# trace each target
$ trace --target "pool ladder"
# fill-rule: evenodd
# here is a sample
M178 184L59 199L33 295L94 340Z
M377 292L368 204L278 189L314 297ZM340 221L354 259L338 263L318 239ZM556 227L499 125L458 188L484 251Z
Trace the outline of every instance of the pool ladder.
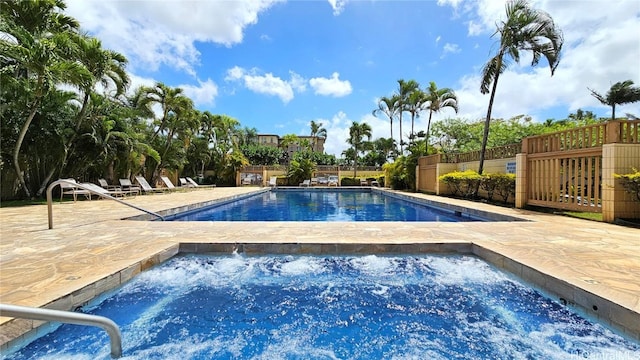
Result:
M154 216L158 218L163 221L165 220L163 216L156 213L131 204L125 202L110 195L96 191L79 183L72 182L64 179L60 179L51 183L48 187L46 193L47 198L48 214L48 225L49 229L53 229L52 198L52 191L54 187L63 184L68 184L81 189L88 191L90 194L113 200L117 202Z
M106 331L110 337L111 353L111 358L118 358L122 356L121 333L116 323L105 317L80 313L47 309L28 307L4 304L0 304L0 316L29 319L34 320L54 321L71 324L95 326L100 327Z

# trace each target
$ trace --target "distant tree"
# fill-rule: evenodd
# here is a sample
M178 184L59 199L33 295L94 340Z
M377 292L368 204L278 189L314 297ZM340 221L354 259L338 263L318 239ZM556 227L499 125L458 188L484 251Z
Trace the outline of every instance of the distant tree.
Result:
M414 80L410 80L406 81L403 79L401 79L397 81L398 83L398 87L397 92L393 95L396 100L394 105L399 115L400 142L400 152L402 155L404 147L403 148L404 143L402 129L402 115L404 111L408 111L407 109L409 101L409 97L415 90L419 88L418 82Z
M326 128L323 127L323 123L316 122L312 120L310 124L311 131L310 135L312 138L313 144L313 151L318 151L318 145L317 147L318 139L319 138L327 139L327 132Z
M360 152L365 150L367 145L366 145L364 140L365 136L368 140L367 142L371 140L372 132L371 126L366 123L358 123L353 121L351 126L349 130L349 137L346 142L351 145L354 150L353 154L354 164L354 177L358 176L357 175L358 156Z
M398 115L399 109L395 105L398 101L398 97L396 95L389 97L381 97L378 101L378 108L372 111L372 115L377 117L381 114L383 114L389 119L390 123L390 138L393 139L393 122L394 118ZM394 158L396 152L394 152Z
M429 115L425 137L427 148L429 143L430 127L433 113L438 113L444 108L452 108L457 114L458 110L458 102L456 94L452 89L446 88L438 89L436 83L431 80L429 87L424 91L425 95L425 101L428 102Z
M591 89L589 89L592 95L604 105L612 106L612 115L611 120L615 120L615 115L616 105L619 105L627 103L632 103L640 101L640 87L633 87L633 80L627 80L622 82L618 82L613 85L605 95L602 95Z
M482 79L480 89L482 94L491 93L484 127L478 174L482 174L490 126L491 114L499 77L506 69L508 65L506 57L511 57L517 64L520 60L520 51L532 51L532 66L537 65L542 55L547 59L552 76L559 63L563 39L561 30L557 27L550 15L543 11L531 8L525 0L513 0L506 3L506 20L500 23L494 35L499 34L500 38L498 53L487 62L482 71Z

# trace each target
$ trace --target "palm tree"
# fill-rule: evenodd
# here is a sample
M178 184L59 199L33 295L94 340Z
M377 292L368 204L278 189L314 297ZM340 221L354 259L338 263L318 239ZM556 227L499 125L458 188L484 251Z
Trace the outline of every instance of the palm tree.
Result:
M428 152L430 128L433 113L437 113L444 108L449 107L453 109L457 114L458 110L458 103L456 94L452 89L446 88L438 89L435 82L431 81L429 87L425 90L426 96L426 100L428 103L429 115L426 134L425 135L426 148Z
M310 124L311 131L310 136L312 137L313 141L313 151L318 151L317 148L317 138L321 138L326 139L327 137L327 132L326 128L323 127L323 123L316 123L316 122L312 120Z
M360 124L354 121L353 121L351 126L349 130L349 137L346 141L354 148L354 179L357 174L357 165L358 153L364 150L365 146L365 142L363 140L364 137L367 137L370 142L372 135L372 130L371 126L364 122Z
M398 109L395 105L399 98L395 95L390 97L381 97L378 101L378 108L372 111L372 115L377 117L380 114L384 114L389 119L390 123L390 138L393 139L393 121L395 117L398 113Z
M500 74L504 72L508 65L505 58L507 56L511 58L516 62L520 62L520 50L527 50L532 52L532 66L537 65L542 55L547 59L552 76L559 63L563 39L561 30L557 27L550 15L543 11L531 8L525 0L514 0L506 3L506 20L500 23L494 35L499 34L500 38L498 53L487 62L482 71L481 94L491 93L490 97L487 115L485 120L483 138L480 156L479 174L483 171L484 160L488 138L492 107Z
M43 99L49 91L55 91L56 86L61 84L80 85L89 82L90 75L84 67L73 59L74 45L70 38L77 32L79 26L76 20L60 13L65 7L64 1L44 0L42 1L3 1L0 14L0 32L11 36L0 37L0 56L3 60L2 73L9 72L13 68L14 81L24 81L28 83L29 97L26 108L27 116L18 134L12 156L17 177L28 198L32 195L26 183L20 163L21 146L31 123L41 105ZM5 67L5 63L13 65Z
M403 154L403 147L402 120L402 113L407 110L407 105L410 94L414 91L419 88L419 84L415 80L411 80L407 81L401 79L397 81L398 83L398 88L395 99L396 99L394 106L399 115L400 142L400 153Z
M426 101L426 94L418 87L411 92L408 97L406 105L406 109L411 115L411 125L410 140L412 143L415 139L414 124L416 117L419 117L419 113L423 108Z
M640 101L640 87L633 87L633 80L627 80L622 82L618 82L611 86L610 90L604 96L591 89L589 89L592 95L604 105L608 105L612 107L612 116L611 120L615 120L615 111L616 105L619 105L627 103L631 103Z

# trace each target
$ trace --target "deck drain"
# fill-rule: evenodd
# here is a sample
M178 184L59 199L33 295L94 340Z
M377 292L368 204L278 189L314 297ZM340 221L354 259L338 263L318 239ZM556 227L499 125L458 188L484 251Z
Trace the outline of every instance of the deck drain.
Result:
M75 280L80 279L80 276L69 276L64 279L66 280Z

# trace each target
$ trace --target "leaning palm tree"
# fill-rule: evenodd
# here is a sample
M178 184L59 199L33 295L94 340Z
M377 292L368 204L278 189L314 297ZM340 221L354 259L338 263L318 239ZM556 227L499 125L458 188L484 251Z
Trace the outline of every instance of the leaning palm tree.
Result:
M357 165L358 153L364 150L365 146L365 142L362 138L367 137L368 141L370 141L372 136L372 129L370 125L364 122L360 124L354 121L353 121L351 126L349 130L349 137L346 142L351 145L354 150L354 179L357 174Z
M402 129L402 113L407 110L407 106L409 99L410 94L419 88L419 84L415 80L411 80L407 81L401 79L397 81L398 83L398 89L396 94L396 101L394 105L399 115L400 142L400 153L403 154L403 145L404 143L402 139L403 138Z
M398 100L398 96L394 95L390 97L381 97L378 101L378 108L372 111L372 115L377 117L380 114L384 114L389 119L390 123L390 138L393 139L393 121L395 117L396 117L398 113L398 109L395 105Z
M615 113L616 105L619 105L627 103L631 103L640 101L640 87L633 87L633 80L628 80L615 83L604 96L589 88L592 96L599 100L602 104L612 106L612 116L611 120L615 120Z
M487 114L485 121L482 145L480 155L479 173L482 173L489 132L491 113L499 77L506 69L508 65L506 57L510 57L516 62L520 62L520 51L532 51L532 66L537 65L542 55L547 59L552 76L559 63L563 39L561 30L557 27L550 15L543 11L531 8L525 0L515 0L506 3L506 21L502 21L493 35L500 34L500 40L497 54L486 63L482 71L482 80L480 88L482 94L490 93L490 97Z
M452 89L446 88L438 89L435 82L431 81L428 89L425 89L426 99L428 103L429 115L425 137L426 145L426 150L428 151L430 127L433 113L437 113L444 108L449 107L453 109L457 114L458 110L458 103L456 94Z
M419 116L420 111L422 111L426 103L426 94L421 89L417 88L409 94L407 101L406 109L411 115L411 129L409 138L412 144L415 140L415 133L414 128L415 118Z

